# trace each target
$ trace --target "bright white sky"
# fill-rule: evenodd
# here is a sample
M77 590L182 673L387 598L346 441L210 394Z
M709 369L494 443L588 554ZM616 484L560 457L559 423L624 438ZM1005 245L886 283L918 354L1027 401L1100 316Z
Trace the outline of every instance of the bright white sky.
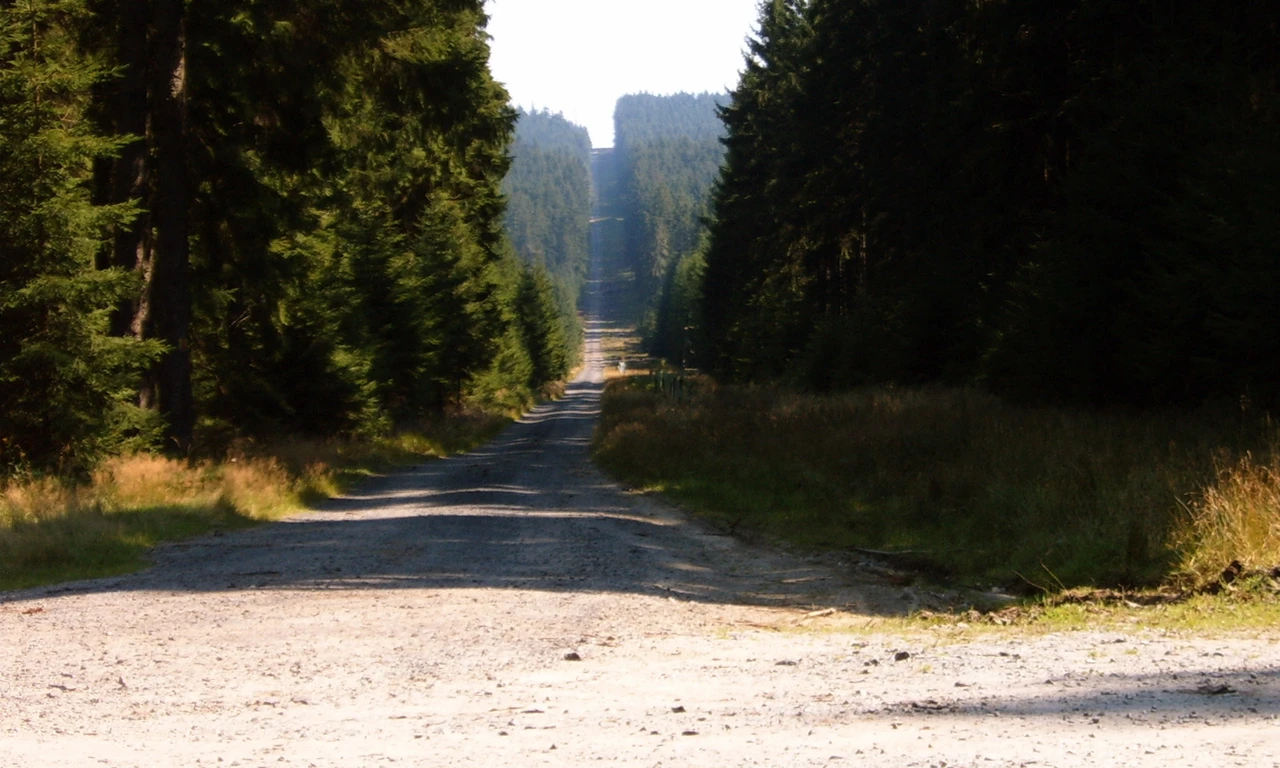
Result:
M758 19L758 0L485 0L491 19L487 32L492 36L491 68L497 80L505 84L517 106L562 112L568 120L588 128L594 146L612 146L612 115L616 99L628 93L718 92L736 86L746 42Z

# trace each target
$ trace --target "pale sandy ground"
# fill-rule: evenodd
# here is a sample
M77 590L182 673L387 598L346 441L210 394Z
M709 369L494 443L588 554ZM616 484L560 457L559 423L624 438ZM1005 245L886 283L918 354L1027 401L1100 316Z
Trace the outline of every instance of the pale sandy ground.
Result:
M0 595L0 766L576 766L602 763L640 766L1279 766L1280 650L1276 635L1209 639L1132 630L1035 636L1014 632L968 640L923 631L900 637L851 630L929 602L929 595L735 542L605 480L586 459L600 382L599 337L608 327L592 325L588 368L563 401L540 408L486 449L469 456L423 465L284 523L163 548L155 567L139 575ZM806 616L824 607L840 609L834 616Z

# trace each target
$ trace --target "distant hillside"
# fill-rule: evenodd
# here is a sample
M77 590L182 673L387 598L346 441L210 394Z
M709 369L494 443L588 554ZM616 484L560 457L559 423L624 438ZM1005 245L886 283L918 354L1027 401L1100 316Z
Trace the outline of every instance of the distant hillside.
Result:
M636 275L639 290L649 298L650 309L643 329L649 351L674 360L680 359L689 343L684 329L696 324L688 314L688 280L700 273L696 256L712 186L717 178L724 151L720 140L724 130L717 113L728 97L722 94L656 96L645 94L622 96L615 109L615 138L626 229L627 256Z

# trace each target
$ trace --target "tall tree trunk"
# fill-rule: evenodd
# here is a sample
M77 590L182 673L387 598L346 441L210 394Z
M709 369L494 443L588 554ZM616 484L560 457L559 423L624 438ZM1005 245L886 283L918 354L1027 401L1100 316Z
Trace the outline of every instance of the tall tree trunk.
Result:
M144 392L144 400L151 396L166 421L169 447L183 453L189 451L194 421L189 334L191 318L188 229L188 190L186 163L185 0L152 0L152 67L149 85L151 112L151 136L155 174L151 212L154 227L153 266L149 287L150 315L144 335L164 341L169 347L152 374L153 392Z
M115 162L111 198L112 203L147 202L150 183L147 161L148 70L148 38L149 0L118 0L117 50L118 63L121 68L111 111L116 134L133 136L135 140L124 148ZM148 213L144 211L131 224L117 228L113 242L112 265L139 272L144 286L150 284L151 262ZM111 330L114 335L142 335L150 309L145 287L136 300L117 309L112 318Z

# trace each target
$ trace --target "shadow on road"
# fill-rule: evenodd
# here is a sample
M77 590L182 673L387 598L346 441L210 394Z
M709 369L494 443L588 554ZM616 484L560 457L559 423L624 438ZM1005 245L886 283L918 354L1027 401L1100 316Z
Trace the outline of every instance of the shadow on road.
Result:
M599 412L602 383L582 380L571 385L563 399L539 406L487 445L468 455L432 461L370 482L356 491L289 520L252 529L165 545L156 552L157 566L139 574L6 595L0 602L62 592L137 591L209 591L267 589L342 590L395 589L507 589L648 595L708 603L775 606L838 607L880 614L904 614L909 604L864 603L833 587L845 586L839 574L772 551L752 550L686 519L646 498L627 493L593 467L588 456L591 431Z
M1047 679L1037 695L1016 695L1000 692L974 701L970 696L959 702L942 698L894 703L875 713L888 716L911 715L938 719L941 725L951 718L969 719L994 716L1049 719L1105 728L1174 727L1202 724L1220 725L1236 721L1257 721L1259 715L1280 716L1280 669L1241 666L1215 669L1200 675L1124 671L1108 673L1103 681L1082 682L1087 673ZM994 664L1007 663L1008 659L995 659Z

